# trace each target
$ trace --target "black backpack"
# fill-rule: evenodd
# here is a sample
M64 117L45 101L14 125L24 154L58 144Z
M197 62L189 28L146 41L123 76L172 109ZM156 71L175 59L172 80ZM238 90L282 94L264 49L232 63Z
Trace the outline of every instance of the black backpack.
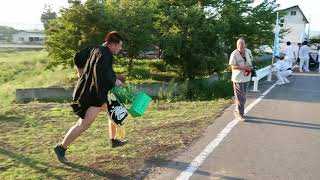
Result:
M85 64L86 64L87 60L90 56L91 52L94 48L95 47L87 47L85 48L84 48L80 50L75 54L74 59L74 64L79 68L84 68Z

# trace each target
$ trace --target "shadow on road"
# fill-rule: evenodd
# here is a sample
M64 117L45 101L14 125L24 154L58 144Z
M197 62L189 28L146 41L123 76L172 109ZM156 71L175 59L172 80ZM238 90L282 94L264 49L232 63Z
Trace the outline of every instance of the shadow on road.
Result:
M294 121L280 120L270 119L261 117L257 117L247 116L247 121L245 122L252 123L258 123L269 124L283 126L294 127L298 128L313 129L317 130L320 129L320 124L307 123Z

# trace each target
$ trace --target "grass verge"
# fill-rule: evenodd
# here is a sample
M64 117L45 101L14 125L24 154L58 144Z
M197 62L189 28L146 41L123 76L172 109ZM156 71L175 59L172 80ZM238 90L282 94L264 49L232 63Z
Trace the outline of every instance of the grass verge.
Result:
M52 149L56 142L61 141L66 132L76 121L77 117L72 113L68 104L43 103L32 103L21 105L14 105L10 115L0 117L0 157L0 179L77 179L81 178L90 179L129 179L134 178L154 162L165 161L175 154L188 146L191 142L200 137L204 129L230 104L230 100L221 99L213 101L177 102L173 103L158 102L152 104L144 116L139 118L130 118L125 126L129 143L125 146L113 149L109 147L107 121L104 113L101 113L97 120L93 123L91 127L70 146L67 153L68 157L72 162L69 166L63 165L57 161Z

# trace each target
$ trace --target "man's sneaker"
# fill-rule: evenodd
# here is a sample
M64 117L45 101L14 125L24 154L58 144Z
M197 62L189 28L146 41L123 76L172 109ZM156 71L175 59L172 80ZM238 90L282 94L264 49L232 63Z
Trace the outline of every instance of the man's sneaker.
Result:
M127 145L127 140L120 140L116 139L111 139L110 141L112 149L113 148L125 145L126 143Z
M234 112L234 115L237 120L238 118L238 121L243 122L247 121L246 120L245 116L243 115L238 114L240 113Z
M246 122L248 120L243 116L242 116L238 118L238 121L241 122Z
M68 161L66 157L65 156L66 149L63 147L61 146L63 145L56 145L54 148L54 152L55 152L59 161L63 163L67 163Z

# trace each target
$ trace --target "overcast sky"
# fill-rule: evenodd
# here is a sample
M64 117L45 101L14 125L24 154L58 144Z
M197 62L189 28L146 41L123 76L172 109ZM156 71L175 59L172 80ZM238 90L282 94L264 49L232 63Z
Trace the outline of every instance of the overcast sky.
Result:
M0 0L0 25L5 25L13 27L17 29L24 29L28 30L35 29L43 29L42 22L41 24L40 18L46 4L50 4L54 11L57 12L60 8L68 6L67 0ZM310 29L314 31L320 31L320 0L280 0L276 1L280 4L280 8L285 8L296 5L299 5L303 12L310 22ZM257 3L261 2L261 0L256 0Z

